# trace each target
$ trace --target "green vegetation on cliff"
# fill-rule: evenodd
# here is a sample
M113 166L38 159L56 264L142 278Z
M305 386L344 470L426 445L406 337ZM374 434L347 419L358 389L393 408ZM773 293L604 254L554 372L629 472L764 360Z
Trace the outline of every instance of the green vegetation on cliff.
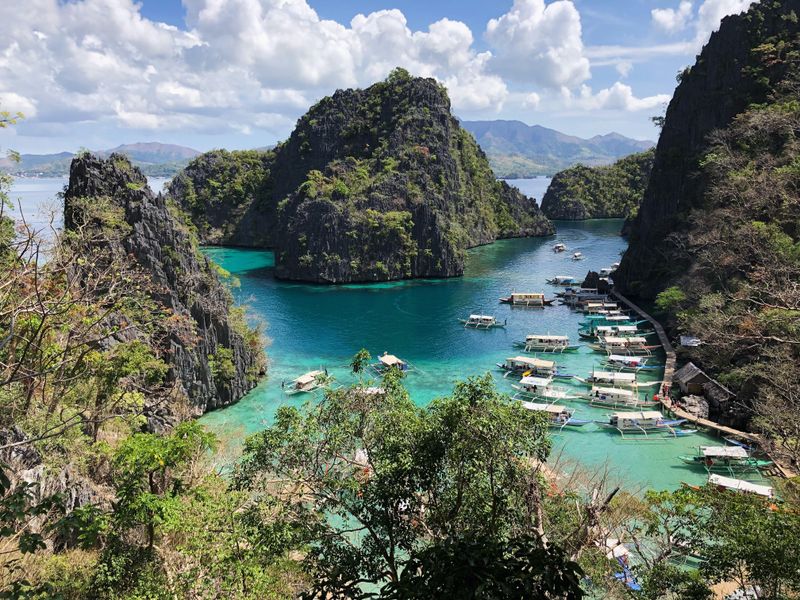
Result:
M482 150L451 114L447 91L432 79L414 78L399 68L385 80L362 90L341 90L319 101L299 120L291 137L268 154L214 152L198 158L176 179L169 194L194 219L204 242L269 247L276 249L276 274L283 278L324 282L375 281L417 277L453 276L462 274L466 249L506 237L552 234L553 228L534 202L495 178Z
M653 149L626 157L608 166L592 167L578 165L557 173L553 178L542 200L541 209L548 218L559 220L579 220L597 218L629 218L635 216L644 194L652 168L654 153Z
M715 376L738 396L735 400L711 406L712 417L729 424L761 428L780 452L796 463L800 460L800 394L800 307L797 290L800 273L800 135L799 1L755 3L746 14L726 18L692 68L686 71L668 110L650 183L632 231L630 247L614 280L627 292L654 299L675 332L698 336L704 344L682 352ZM725 94L721 106L715 94Z

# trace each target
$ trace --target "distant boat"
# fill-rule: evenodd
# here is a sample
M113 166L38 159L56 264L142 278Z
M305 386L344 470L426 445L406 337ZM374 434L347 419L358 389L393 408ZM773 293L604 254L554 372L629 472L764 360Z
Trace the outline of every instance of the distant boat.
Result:
M591 391L587 394L580 397L580 399L587 402L592 406L619 409L638 409L653 408L657 407L660 403L652 400L646 401L640 400L637 393L632 390L613 387L592 387Z
M558 400L574 400L580 397L577 392L564 387L552 385L552 379L543 377L523 377L518 384L512 384L512 388L516 389L522 397L533 399Z
M574 252L572 256L572 260L575 261L583 260L585 258L581 252Z
M382 374L391 368L395 368L403 372L410 371L410 366L408 362L401 359L394 355L393 355L386 352L377 358L379 362L373 365L372 366L375 371Z
M506 322L501 323L493 316L472 314L466 319L458 319L463 324L465 328L484 329L501 328L506 326Z
M642 371L650 371L662 369L665 366L661 364L650 364L652 359L638 356L610 355L604 361L607 367L622 371L631 371L635 372Z
M328 376L326 372L321 370L315 370L306 373L293 380L284 390L286 394L291 395L299 393L305 393L312 392L319 388L324 387L332 380L332 377Z
M563 286L570 286L579 285L580 282L573 276L561 275L557 275L545 281L549 284Z
M540 359L533 357L517 356L508 358L504 363L497 363L498 367L510 373L522 373L549 378L555 376L556 368L556 363L553 361Z
M633 337L601 336L598 343L589 345L593 350L615 355L649 355L661 346L655 345L648 345L646 338L637 336Z
M499 298L500 303L510 304L514 306L535 307L539 308L552 305L554 301L553 299L546 299L544 293L520 293L512 292L509 296Z
M559 252L563 252L567 249L566 248L565 244L561 243L556 243L553 247L553 251L559 253Z

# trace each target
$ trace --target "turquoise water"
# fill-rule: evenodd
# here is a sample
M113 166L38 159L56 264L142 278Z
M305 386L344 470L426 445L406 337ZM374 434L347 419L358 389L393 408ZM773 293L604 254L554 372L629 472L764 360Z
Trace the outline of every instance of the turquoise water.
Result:
M582 275L617 262L626 244L618 235L622 221L600 220L581 223L558 223L558 234L552 238L507 240L471 250L464 277L442 280L419 280L365 285L319 286L276 281L272 276L273 256L268 252L228 248L207 248L206 253L239 278L242 286L234 291L238 300L248 304L252 313L268 322L269 378L236 405L204 416L201 421L235 447L244 436L268 426L277 408L284 405L299 406L314 396L303 394L288 396L282 393L281 383L312 369L326 368L342 385L353 383L347 366L352 355L364 346L375 356L387 351L408 361L417 369L405 379L414 402L420 405L450 393L455 382L468 376L492 372L500 389L512 394L512 378L504 379L494 364L519 353L511 344L531 333L567 334L575 343L582 316L562 305L536 310L499 305L498 298L512 291L544 291L550 298L557 289L544 283L552 275ZM555 434L554 454L595 470L607 464L613 477L632 490L650 487L659 489L676 488L682 481L699 484L707 479L703 471L689 468L678 460L678 455L695 453L699 444L715 443L713 439L700 434L674 439L628 440L592 425ZM586 377L599 362L600 355L583 346L579 352L554 357L562 370ZM484 331L466 330L456 320L471 313L492 314L508 322L507 328ZM602 419L609 409L590 408L579 402L563 402L576 408L578 418ZM557 240L566 244L570 252L557 254L550 249ZM572 251L581 251L587 258L577 263L569 259ZM651 395L655 387L641 390Z

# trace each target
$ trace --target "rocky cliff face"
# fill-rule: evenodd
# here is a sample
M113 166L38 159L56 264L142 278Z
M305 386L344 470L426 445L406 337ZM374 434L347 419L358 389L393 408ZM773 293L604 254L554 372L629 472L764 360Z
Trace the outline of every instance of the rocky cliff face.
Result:
M764 102L773 86L786 73L787 63L779 60L765 66L758 48L776 34L787 39L798 35L799 0L766 1L752 6L747 13L726 17L700 54L695 65L683 73L667 110L664 125L657 146L652 173L639 213L631 228L630 245L615 276L615 283L627 293L650 298L664 288L665 281L690 267L685 257L671 248L669 237L672 232L686 230L690 211L703 205L706 182L700 171L700 161L708 146L708 137L715 130L728 126L736 116L752 104Z
M201 254L191 232L170 210L164 197L154 195L141 172L122 155L111 155L106 161L89 155L74 159L71 166L69 183L65 195L65 227L67 231L80 229L98 232L94 250L105 251L106 261L114 259L134 262L147 281L146 292L158 310L170 316L156 323L159 335L149 332L143 324L136 323L126 335L140 337L156 347L157 354L170 366L169 379L175 384L179 398L187 402L191 414L198 415L209 410L234 403L253 387L264 370L263 350L257 335L247 327L240 314L234 312L231 297L212 264ZM176 418L170 403L154 403L149 414L151 427L157 429ZM108 227L117 229L118 235L101 234ZM97 210L104 206L105 216Z
M561 171L554 176L542 201L542 211L548 218L558 220L580 220L596 218L627 218L636 214L646 189L653 163L654 151L648 151L626 157L609 166L591 167L580 165Z
M187 198L185 182L171 188L170 194L189 212L202 231L213 231L207 241L273 247L276 251L276 275L281 278L330 283L391 280L412 277L448 277L462 274L466 249L502 238L552 234L555 230L533 201L494 177L483 152L452 115L446 91L432 79L412 78L398 69L388 79L363 90L342 90L320 101L301 119L289 139L274 150L261 185L251 201L233 207L226 197L217 197L211 202L223 207L218 212L197 210ZM194 190L204 187L200 177L186 170ZM228 215L245 226L237 225L229 236Z

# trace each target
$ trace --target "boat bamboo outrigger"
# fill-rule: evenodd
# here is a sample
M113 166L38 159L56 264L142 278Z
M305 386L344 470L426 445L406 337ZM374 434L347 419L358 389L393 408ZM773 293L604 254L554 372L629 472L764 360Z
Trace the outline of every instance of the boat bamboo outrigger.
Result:
M567 426L576 427L581 427L591 422L591 420L587 420L577 419L573 417L575 410L560 405L536 403L521 401L522 406L528 410L546 414L548 418L548 422L551 427L555 427L562 429Z
M761 485L742 480L725 477L717 474L710 474L708 480L708 484L716 486L731 491L758 495L770 498L774 497L774 491L771 486Z
M291 381L288 385L284 387L284 392L289 395L312 392L319 388L324 387L333 379L327 375L327 371L319 370L314 370L304 374Z
M590 405L608 408L618 408L637 409L652 408L658 406L659 402L652 400L646 401L640 400L638 395L634 390L611 387L592 387L589 393L581 396L580 399L589 403Z
M607 357L603 361L608 368L612 368L619 371L630 371L634 372L645 371L655 371L663 368L663 365L653 363L651 358L636 356L632 356L616 355L612 354Z
M507 325L507 320L500 324L494 316L473 314L466 319L458 319L463 324L465 328L483 329L502 328Z
M539 308L552 305L554 301L553 299L546 299L544 293L520 293L513 292L509 296L499 298L500 303L511 304L512 306L535 307Z
M522 398L537 399L562 400L572 400L579 399L579 394L574 391L564 387L552 385L552 379L541 377L523 377L518 384L512 384L512 387L519 392L513 398L518 399Z
M685 419L667 419L658 411L641 411L637 412L616 412L609 415L608 421L595 421L599 426L615 430L624 436L626 434L639 434L648 435L654 432L667 432L671 435L677 435L675 428L685 422Z
M385 352L377 358L379 362L372 365L374 370L379 373L383 373L392 367L404 372L411 370L410 364L394 355Z
M615 387L638 389L638 385L635 373L614 372L602 371L593 371L587 378L576 377L577 380L590 385L600 384Z
M614 324L612 325L599 325L586 327L579 330L579 334L582 338L587 339L610 337L621 337L625 338L638 337L643 337L654 334L654 332L641 332L636 325L628 324Z
M544 377L552 377L556 376L556 363L553 361L545 360L534 357L517 356L508 358L504 363L496 363L499 368L507 371L507 375L511 373L522 373L527 376L530 375Z
M516 342L515 345L522 348L527 352L550 352L555 353L574 352L578 350L580 346L576 345L570 345L568 336L558 335L550 335L533 334L526 336L525 342Z
M701 446L698 450L698 454L690 456L685 455L679 456L680 460L689 465L702 467L709 471L726 472L732 474L739 472L757 471L772 465L772 461L759 459L750 456L746 450L739 446Z

